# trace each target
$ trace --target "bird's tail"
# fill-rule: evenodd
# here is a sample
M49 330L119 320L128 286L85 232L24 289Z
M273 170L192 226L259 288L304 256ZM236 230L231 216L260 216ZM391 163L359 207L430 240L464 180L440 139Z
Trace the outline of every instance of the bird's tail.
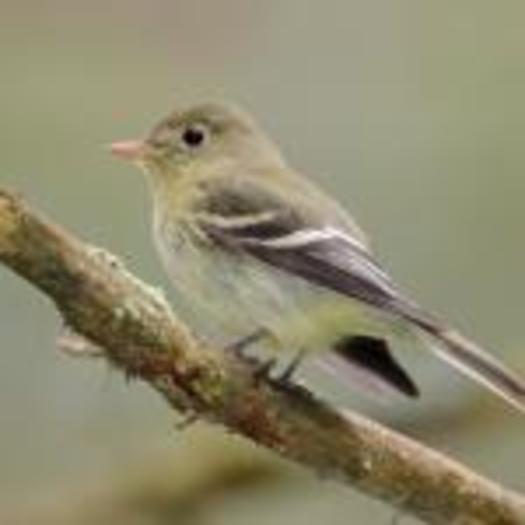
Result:
M440 326L439 323L429 322L427 318L411 315L409 319L420 328L427 341L438 357L449 363L465 375L489 389L519 410L525 413L525 381L503 364L472 341L465 337L456 330Z

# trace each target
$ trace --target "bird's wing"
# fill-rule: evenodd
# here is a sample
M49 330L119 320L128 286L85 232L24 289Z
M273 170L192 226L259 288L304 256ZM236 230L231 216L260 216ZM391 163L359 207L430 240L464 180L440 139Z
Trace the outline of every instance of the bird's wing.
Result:
M439 357L450 363L460 371L487 387L518 408L525 412L525 381L473 342L430 315L402 293L369 252L365 243L356 236L339 210L333 215L304 207L300 200L286 198L278 191L267 191L260 186L255 189L241 185L225 186L210 194L211 200L204 204L200 217L200 226L217 247L251 256L269 265L304 279L315 285L329 289L408 321L432 339L431 347ZM214 210L213 203L230 203L221 210Z
M199 209L199 224L214 244L223 249L249 255L267 264L304 279L315 285L329 289L390 313L400 315L417 307L401 293L391 279L370 254L361 234L356 232L350 219L341 215L340 209L327 208L326 216L317 210L307 209L301 200L288 199L282 193L260 185L254 188L253 183L218 185L208 192Z

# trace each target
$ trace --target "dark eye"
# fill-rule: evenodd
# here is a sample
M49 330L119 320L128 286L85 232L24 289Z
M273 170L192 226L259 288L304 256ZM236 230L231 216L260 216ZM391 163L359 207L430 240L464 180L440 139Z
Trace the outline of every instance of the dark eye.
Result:
M182 136L182 139L186 145L192 148L195 148L199 146L204 142L205 138L205 132L204 128L192 126L185 129Z

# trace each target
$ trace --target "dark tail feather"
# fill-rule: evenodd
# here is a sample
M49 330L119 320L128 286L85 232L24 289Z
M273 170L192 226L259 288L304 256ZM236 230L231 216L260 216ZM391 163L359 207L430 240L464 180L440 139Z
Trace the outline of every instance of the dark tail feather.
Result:
M486 387L521 411L525 413L525 381L475 343L465 337L458 332L452 329L441 327L439 323L420 314L411 314L406 316L426 334L431 336L431 342L429 337L425 338L431 347L439 357L453 366L461 372Z
M446 330L435 336L439 345L433 347L437 355L454 366L460 371L486 387L523 412L525 412L525 382L509 369L487 353L474 343L453 330Z
M377 379L389 386L409 397L419 397L419 391L416 385L402 367L397 363L389 349L386 340L365 336L349 336L338 341L334 346L334 352L348 364L353 366L365 373L373 375Z

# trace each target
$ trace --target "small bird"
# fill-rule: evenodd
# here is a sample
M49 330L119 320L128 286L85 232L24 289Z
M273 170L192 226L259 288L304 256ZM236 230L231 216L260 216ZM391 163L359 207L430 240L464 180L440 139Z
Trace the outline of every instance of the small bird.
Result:
M202 320L212 336L231 342L237 350L254 343L276 351L290 351L299 356L315 353L324 365L329 364L340 376L373 392L388 394L395 391L410 397L419 397L418 387L393 354L392 348L398 338L409 337L420 340L438 356L494 392L519 409L525 412L525 382L473 342L420 306L400 289L374 257L364 233L342 207L301 174L289 167L278 149L251 118L240 109L223 104L207 103L173 112L154 127L145 139L117 142L111 145L112 154L138 165L146 174L153 201L153 228L156 247L174 286Z

